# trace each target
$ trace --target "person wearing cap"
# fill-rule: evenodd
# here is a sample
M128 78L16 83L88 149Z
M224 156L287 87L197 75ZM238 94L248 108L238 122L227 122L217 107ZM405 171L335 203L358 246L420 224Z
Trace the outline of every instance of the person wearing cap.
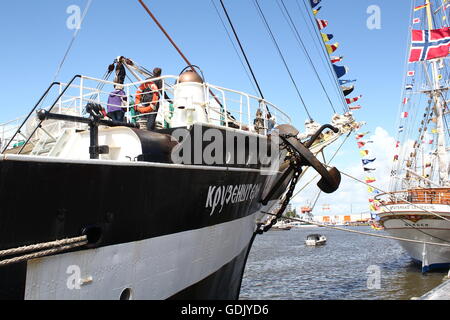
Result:
M125 113L122 106L126 104L127 98L126 94L123 89L123 85L119 84L115 84L115 91L111 92L108 99L107 110L108 111L107 116L114 121L119 122L123 122L124 120Z

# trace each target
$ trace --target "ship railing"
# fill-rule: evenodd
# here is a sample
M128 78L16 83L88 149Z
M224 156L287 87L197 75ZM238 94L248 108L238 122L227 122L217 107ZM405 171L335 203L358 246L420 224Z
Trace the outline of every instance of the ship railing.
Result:
M86 130L87 126L83 124L60 121L40 121L37 117L36 111L42 109L55 113L86 117L90 116L85 111L87 104L95 104L101 106L104 110L108 110L108 99L117 84L111 81L84 76L75 76L69 83L54 82L47 90L27 116L4 124L0 128L2 147L2 152L19 153L45 154L47 145L54 143L67 128L74 128L80 130ZM201 105L206 114L206 123L267 135L277 124L291 123L291 119L277 107L269 102L245 93L205 83L201 85L204 93ZM178 77L169 75L137 82L122 84L126 98L120 106L125 112L125 122L141 123L141 128L145 127L146 115L152 114L156 115L156 128L171 128L176 105L175 91ZM158 102L159 111L145 114L136 113L134 103L139 95L138 88L143 84L157 81L161 83Z
M450 189L439 189L418 189L403 191L399 191L381 194L376 196L375 199L380 200L384 205L405 204L411 203L416 204L443 204L447 205L450 204Z
M23 139L23 136L15 137L14 136L21 124L25 118L26 117L21 117L16 119L0 124L0 150L3 150L4 146L11 144L16 147L20 144Z

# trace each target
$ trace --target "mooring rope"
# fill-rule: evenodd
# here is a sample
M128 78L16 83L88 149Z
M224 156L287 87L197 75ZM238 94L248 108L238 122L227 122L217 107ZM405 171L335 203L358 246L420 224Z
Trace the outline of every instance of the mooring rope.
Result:
M78 247L88 244L87 236L82 236L73 238L60 240L32 245L0 251L0 257L4 257L11 256L34 251L43 250L25 255L3 260L0 260L0 267L21 262L42 257L50 255L56 253L69 250Z

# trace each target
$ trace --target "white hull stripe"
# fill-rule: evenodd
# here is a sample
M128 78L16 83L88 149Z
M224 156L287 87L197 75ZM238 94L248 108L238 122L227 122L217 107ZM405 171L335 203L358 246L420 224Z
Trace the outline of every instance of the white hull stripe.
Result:
M70 253L29 261L27 269L25 299L32 300L57 300L88 299L118 300L123 290L130 288L134 299L166 299L209 276L234 259L248 246L254 232L258 213L229 222L208 227L135 242Z

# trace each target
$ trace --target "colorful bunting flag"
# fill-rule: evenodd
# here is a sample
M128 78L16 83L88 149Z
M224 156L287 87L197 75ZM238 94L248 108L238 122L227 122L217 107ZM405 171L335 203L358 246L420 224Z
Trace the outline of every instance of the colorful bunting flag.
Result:
M348 84L351 83L358 81L356 79L354 80L339 80L339 84L342 85Z
M407 118L408 116L408 112L404 112L401 114L401 118Z
M407 104L409 102L409 98L404 98L403 100L403 104Z
M341 78L343 76L349 71L347 67L343 66L337 66L333 64L333 67L336 74L338 78Z
M357 134L355 138L358 140L362 138L366 135L370 133L371 132L364 132L366 133Z
M368 155L369 153L369 151L367 150L361 150L360 153L361 156L363 157Z
M417 24L421 22L421 19L420 18L416 18L414 19L413 20L413 24Z
M377 169L372 168L368 168L364 167L364 171L367 172L374 171Z
M322 1L320 0L310 0L311 6L313 8L314 8Z
M334 56L332 57L331 58L331 62L334 63L342 61L344 57L343 56L339 56L339 57Z
M339 47L339 43L335 42L337 43L331 45L327 44L325 45L328 53L331 54L335 52L338 48Z
M363 97L362 96L361 94L359 97L352 98L350 99L346 98L347 105L348 104L350 104L356 102Z
M399 157L399 155L395 155L394 157L394 161L398 161Z
M412 90L413 89L413 85L411 84L407 84L405 88L407 90Z
M415 7L414 10L415 11L417 11L427 7L427 6L431 4L429 3L419 6Z
M322 38L324 42L328 42L334 38L335 37L331 34L327 34L321 33Z
M415 71L408 71L407 75L410 76L414 76L415 75Z
M366 143L364 142L357 142L358 148L360 148L364 147Z
M363 166L364 166L370 163L375 161L377 159L375 158L373 159L362 159Z
M321 30L328 26L328 22L327 20L317 19L316 18L318 26L320 30Z
M362 108L359 104L358 106L349 106L349 110L358 110Z
M401 132L405 131L404 130L404 127L402 126L400 126L398 131Z
M376 182L376 179L372 177L366 177L365 180L366 183L371 183Z
M354 91L355 87L353 84L352 86L348 87L341 87L343 91L344 95L344 96L348 96L350 94Z
M313 10L313 14L316 15L318 14L322 7L320 7L318 8Z
M450 27L445 28L432 30L412 30L412 39L409 62L413 62L429 60L448 56L449 51L450 41Z

